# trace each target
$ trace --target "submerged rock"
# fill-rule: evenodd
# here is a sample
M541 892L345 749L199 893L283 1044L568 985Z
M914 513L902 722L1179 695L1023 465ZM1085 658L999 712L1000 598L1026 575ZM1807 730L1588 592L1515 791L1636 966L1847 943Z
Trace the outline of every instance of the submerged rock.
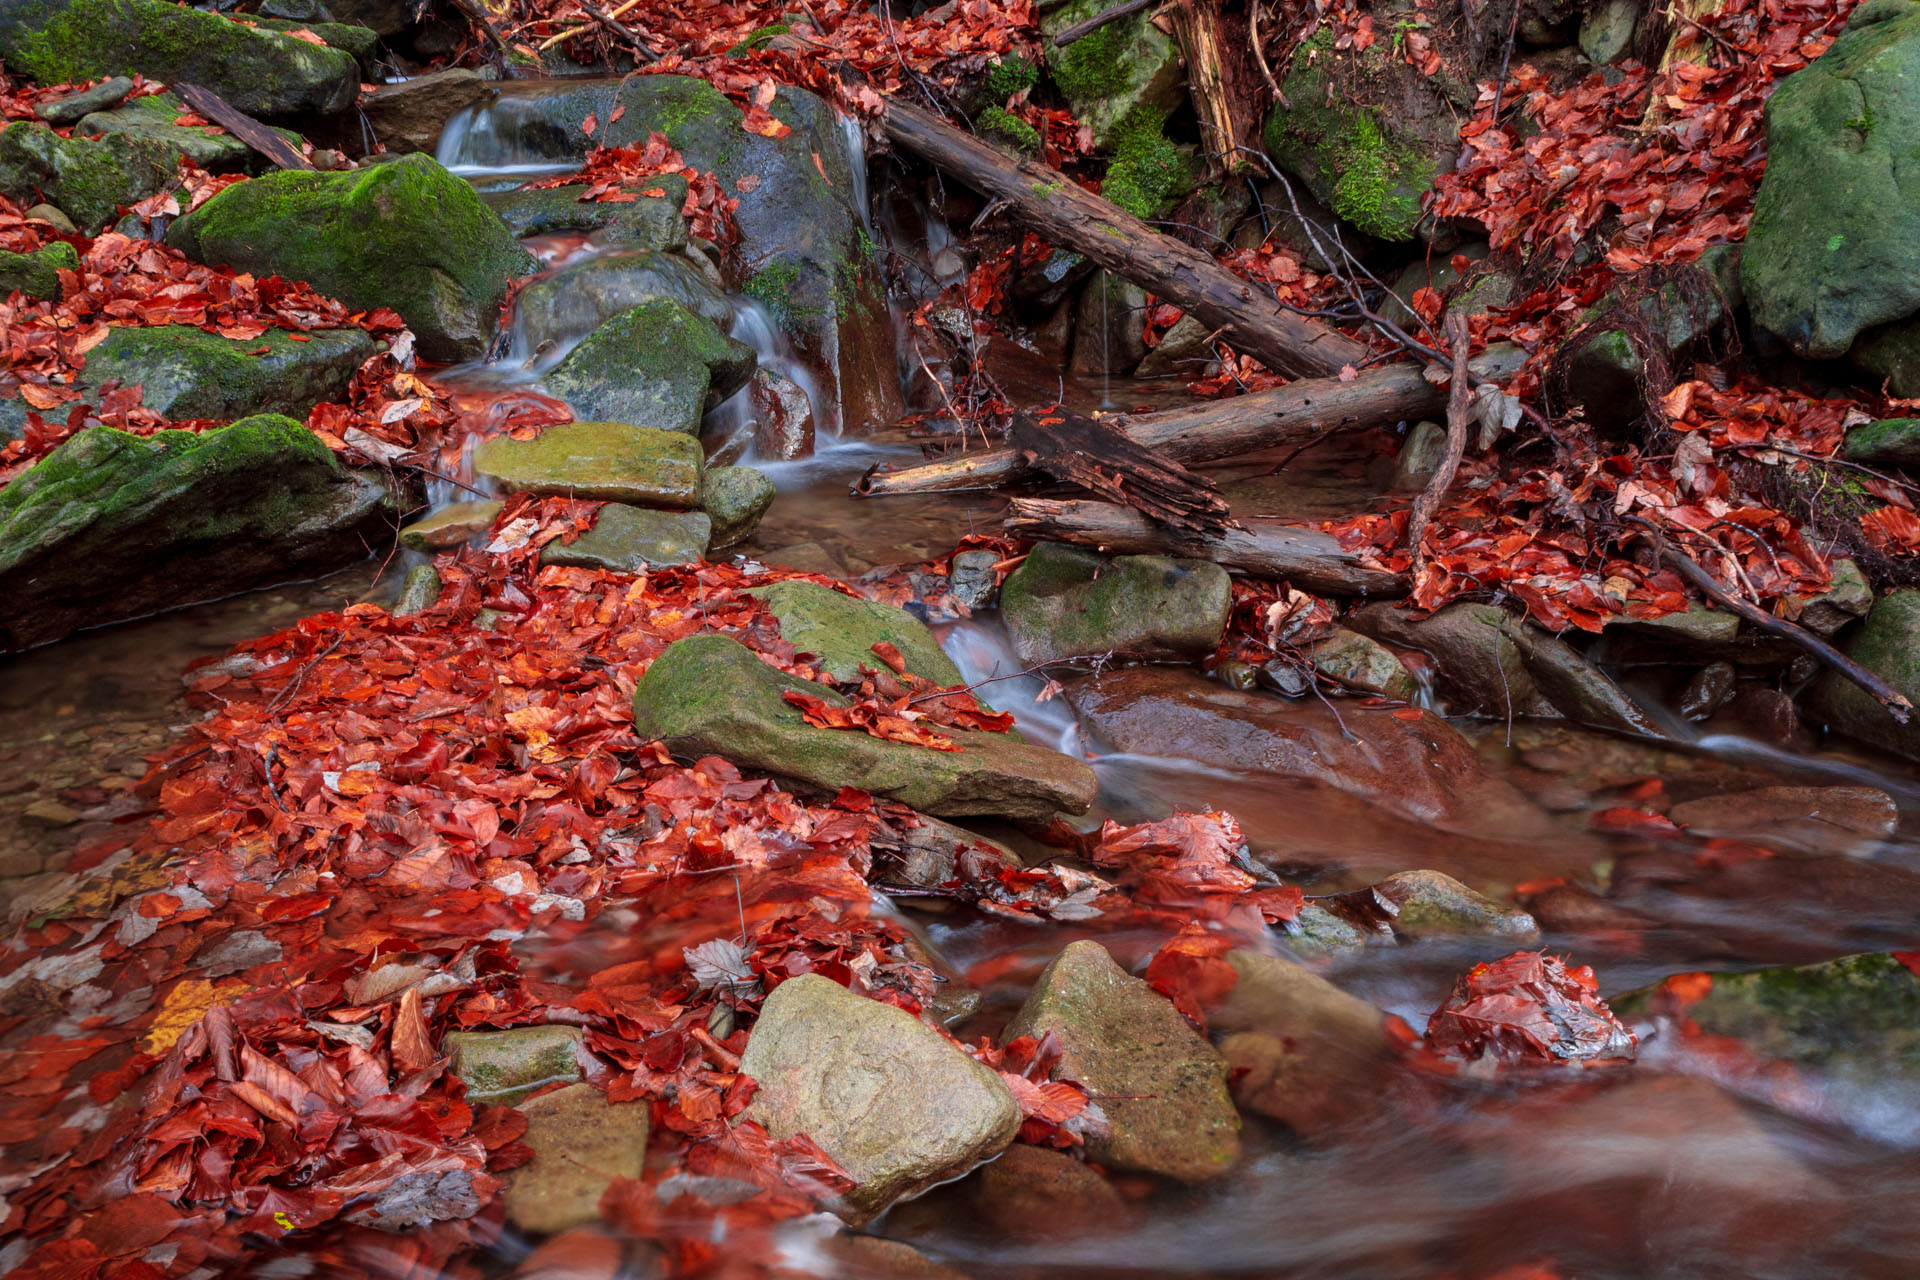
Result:
M989 1229L1011 1238L1058 1238L1111 1231L1127 1223L1133 1215L1131 1206L1105 1177L1067 1153L1026 1144L1014 1144L975 1176L971 1202Z
M78 270L78 254L71 244L64 241L55 241L32 253L17 253L0 250L0 296L6 296L18 291L30 297L46 300L58 300L61 296L60 270Z
M41 197L61 207L85 232L94 233L117 217L120 210L162 190L175 175L174 157L163 145L151 139L118 134L98 139L62 138L39 122L18 122L0 129L0 192L23 204Z
M1087 1142L1088 1157L1112 1167L1164 1175L1185 1182L1202 1182L1228 1172L1240 1156L1239 1119L1226 1090L1227 1064L1159 992L1123 971L1099 942L1082 941L1071 944L1047 966L1025 1004L1003 1032L1005 1043L1022 1036L1056 1035L1064 1050L1054 1074L1084 1084L1106 1114L1112 1133Z
M805 1133L823 1148L860 1184L847 1193L838 1211L856 1226L897 1202L961 1175L1007 1148L1020 1127L1020 1110L997 1074L904 1010L851 992L826 977L810 974L783 981L768 997L738 1068L760 1086L745 1116L760 1123L777 1139Z
M0 651L32 647L80 629L327 571L362 557L381 526L391 527L393 500L376 479L346 469L306 426L287 418L264 414L200 434L165 430L143 438L106 427L86 428L0 489Z
M718 327L667 298L658 298L627 310L600 325L542 381L548 392L565 400L582 418L607 418L691 434L697 432L703 412L738 390L753 374L757 361L753 350L727 336Z
M876 643L890 643L900 652L908 671L949 687L965 683L964 678L924 622L896 606L860 600L814 582L787 580L746 592L762 601L779 621L781 637L801 652L816 655L819 668L836 681L858 682L860 668L878 669L883 665L871 647Z
M712 526L708 516L702 511L660 511L612 502L601 508L593 527L570 543L557 540L546 545L540 558L543 564L572 565L637 574L654 567L664 567L699 562L707 553Z
M492 1031L452 1031L445 1036L442 1048L449 1061L449 1069L465 1084L469 1101L511 1106L545 1083L582 1080L584 1073L579 1056L584 1052L584 1035L579 1027L551 1024Z
M534 1152L532 1161L509 1172L503 1201L508 1221L519 1230L539 1235L556 1234L598 1221L600 1198L616 1177L637 1179L642 1175L649 1130L650 1107L644 1102L614 1103L590 1083L571 1084L518 1105L529 1124L520 1141Z
M615 316L658 298L677 303L724 334L732 319L733 305L681 254L649 250L630 250L594 255L562 267L527 284L514 298L517 321L529 350L536 355L590 333Z
M698 441L684 433L621 422L582 421L545 427L535 438L523 441L502 435L483 442L474 452L474 471L508 490L546 496L571 496L686 510L698 505L703 464Z
M1920 590L1904 589L1891 592L1874 603L1863 627L1846 647L1850 657L1885 680L1911 700L1920 699ZM1807 709L1816 722L1824 722L1829 729L1914 759L1920 759L1920 716L1902 725L1869 694L1835 671L1825 670L1807 694Z
M875 738L861 732L812 727L783 695L790 689L842 707L848 700L830 688L784 675L730 637L710 634L677 641L652 663L633 694L635 726L644 736L664 740L673 751L694 756L723 755L741 767L793 778L830 792L847 785L941 816L990 815L1045 822L1061 812L1082 813L1091 805L1098 786L1092 770L1082 761L995 733L941 730L964 749L951 752Z
M451 362L483 354L511 279L539 268L472 188L425 155L411 155L389 163L339 173L277 171L225 189L171 226L166 243L201 262L304 281L356 308L390 307L402 316L415 333L422 357Z
M750 537L775 500L777 492L773 483L763 472L744 466L711 467L705 472L700 500L702 509L713 522L712 546L717 549L731 546Z
M1439 871L1418 870L1398 873L1373 886L1375 894L1395 909L1395 928L1416 938L1439 935L1467 935L1500 938L1515 948L1539 941L1539 928L1531 915L1522 909L1495 901Z
M403 546L411 550L433 552L457 547L488 531L505 506L501 500L476 500L448 505L400 529L399 540Z
M1109 560L1094 552L1055 542L1035 546L1024 561L1001 585L1001 609L1011 641L1022 662L1032 665L1107 653L1146 658L1196 658L1212 652L1223 634L1231 601L1231 583L1226 571L1211 562L1155 556L1121 556Z

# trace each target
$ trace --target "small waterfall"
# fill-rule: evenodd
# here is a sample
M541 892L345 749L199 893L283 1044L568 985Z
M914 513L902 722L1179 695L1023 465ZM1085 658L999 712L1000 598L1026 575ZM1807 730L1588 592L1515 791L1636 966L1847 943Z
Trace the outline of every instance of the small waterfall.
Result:
M472 180L490 180L511 185L576 168L591 142L582 134L575 145L553 126L539 97L504 94L494 101L463 109L448 120L436 148L435 159L454 174Z
M874 230L869 201L869 190L865 127L857 117L838 113L836 117L846 154L848 168L852 178L852 190L849 194L853 209L864 230L871 236Z
M975 690L980 700L1013 716L1020 731L1030 740L1084 760L1087 754L1076 717L1064 698L1038 701L1047 683L1042 676L1015 674L1026 670L999 628L975 621L954 622L941 636L942 646L970 686L994 677L1002 677Z
M735 310L729 336L755 350L759 368L781 375L802 389L806 396L814 419L816 443L839 438L839 415L832 399L823 393L812 371L798 358L785 334L780 330L767 306L745 295L729 295ZM706 414L706 429L729 434L752 422L755 412L750 399L751 384Z
M436 510L452 504L479 500L491 492L490 486L476 477L473 461L479 437L470 433L462 438L457 447L442 451L438 461L440 474L428 478L425 495L429 510Z

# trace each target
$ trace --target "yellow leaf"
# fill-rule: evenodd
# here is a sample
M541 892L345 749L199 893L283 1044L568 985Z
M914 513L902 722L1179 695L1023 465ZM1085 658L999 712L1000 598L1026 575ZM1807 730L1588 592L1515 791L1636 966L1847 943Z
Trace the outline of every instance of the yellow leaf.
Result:
M169 992L142 1045L143 1051L150 1054L162 1054L170 1050L180 1037L212 1007L232 1002L247 989L247 982L238 978L227 978L217 984L201 979L185 979L176 984Z

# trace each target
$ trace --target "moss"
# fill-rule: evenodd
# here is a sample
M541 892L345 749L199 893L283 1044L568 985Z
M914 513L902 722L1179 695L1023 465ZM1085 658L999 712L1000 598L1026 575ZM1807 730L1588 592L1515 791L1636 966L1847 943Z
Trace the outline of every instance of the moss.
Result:
M1078 101L1090 101L1106 98L1127 87L1123 61L1140 18L1127 18L1106 24L1071 44L1050 64L1054 81L1068 98Z
M1172 202L1192 188L1195 178L1192 165L1163 133L1166 112L1141 106L1128 114L1113 130L1112 139L1115 155L1102 186L1102 194L1113 203L1142 219L1153 219L1163 214Z
M792 297L800 275L798 264L777 259L755 272L742 288L743 293L767 306L782 329L796 332L806 317L817 314L815 309L794 304Z
M995 106L981 112L975 120L975 131L984 137L997 138L1016 150L1029 153L1038 152L1042 140L1038 130L1005 109Z
M78 256L72 245L63 241L56 241L31 254L0 251L0 296L9 295L16 290L29 296L47 300L59 300L62 292L58 273L61 269L78 271Z
M0 131L0 189L25 205L42 196L65 211L83 231L95 231L115 217L119 209L160 191L175 176L174 156L171 149L148 138L113 135L98 139L62 138L42 123L20 121Z
M756 29L726 51L728 56L740 56L764 46L776 36L790 33L791 25L783 22L772 24Z
M994 103L1003 104L1014 95L1031 88L1038 82L1040 75L1038 67L1019 56L1011 56L995 62L989 70L985 85L988 98Z
M1324 145L1330 149L1331 167L1340 175L1333 187L1333 211L1354 227L1387 240L1405 240L1421 216L1420 195L1432 181L1433 165L1410 147L1388 140L1371 111L1354 112L1344 135Z
M357 367L377 350L374 340L360 329L318 330L299 343L285 330L272 329L257 339L233 340L189 326L116 327L90 354L82 376L87 389L97 388L111 381L143 387L143 403L171 419L231 419L265 411L304 417L316 403L343 395Z
M911 671L949 687L965 680L923 622L895 606L855 599L815 583L792 580L749 590L778 620L781 638L801 651L815 655L822 670L838 681L858 681L860 665L874 666L873 644L883 642L895 645ZM749 470L744 468L718 468L709 474L719 481L723 473Z

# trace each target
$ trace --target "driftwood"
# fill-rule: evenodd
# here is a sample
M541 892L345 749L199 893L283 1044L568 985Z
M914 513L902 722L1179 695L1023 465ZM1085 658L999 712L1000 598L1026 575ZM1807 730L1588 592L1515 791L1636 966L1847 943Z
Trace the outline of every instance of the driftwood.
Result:
M1231 525L1231 510L1211 480L1194 474L1166 456L1138 444L1129 437L1101 421L1061 409L1014 414L1011 441L1032 468L1058 481L1074 484L1139 511L1157 523L1200 536L1223 534Z
M277 132L228 103L214 91L195 84L175 83L171 87L187 107L209 121L225 129L236 138L283 170L310 170L314 168L298 148Z
M1446 395L1428 379L1419 365L1398 364L1364 372L1346 383L1335 378L1302 381L1275 389L1148 415L1114 417L1114 425L1139 444L1185 464L1237 456L1267 448L1298 445L1331 428L1388 424L1440 412ZM971 452L897 472L870 471L855 484L856 494L871 496L998 487L1027 475L1031 469L1018 448L1000 448ZM1504 343L1490 348L1470 364L1475 373L1495 380L1511 375L1525 354Z
M933 115L896 99L887 102L883 122L889 140L948 174L1009 205L1019 219L1051 243L1080 253L1197 318L1235 348L1287 376L1313 377L1337 374L1343 366L1358 366L1369 354L1366 346L1325 325L1289 312L1265 291L1229 273L1204 252L1157 232L1124 210L1087 191L1056 170L1032 161L1017 161Z
M1403 576L1365 566L1327 533L1256 516L1216 537L1196 536L1154 525L1137 511L1113 504L1089 501L1015 498L1006 521L1006 531L1020 537L1069 542L1119 554L1161 554L1209 560L1251 576L1279 580L1320 594L1388 599L1406 595L1410 584Z

